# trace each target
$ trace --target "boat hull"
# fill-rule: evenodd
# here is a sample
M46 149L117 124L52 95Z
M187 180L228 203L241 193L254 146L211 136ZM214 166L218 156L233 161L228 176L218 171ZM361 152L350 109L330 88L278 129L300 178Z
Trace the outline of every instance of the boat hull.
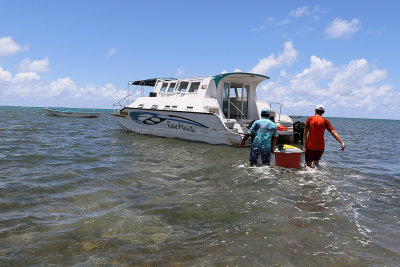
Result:
M171 138L176 138L197 141L213 144L221 144L235 146L240 146L243 135L235 132L233 129L226 128L220 117L213 113L206 113L188 112L165 110L150 110L130 108L124 108L117 114L113 114L116 118L119 124L126 130L141 134L146 134Z
M45 108L47 115L53 116L64 117L83 118L96 118L98 117L100 113L91 113L75 112L61 111Z

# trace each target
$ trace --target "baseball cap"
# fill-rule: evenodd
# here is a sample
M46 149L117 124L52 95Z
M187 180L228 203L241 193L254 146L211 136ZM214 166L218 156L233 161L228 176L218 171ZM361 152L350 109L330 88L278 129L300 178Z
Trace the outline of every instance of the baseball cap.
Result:
M269 114L270 112L268 108L264 108L261 110L261 114Z
M323 111L325 111L325 109L323 105L320 104L316 106L316 110Z

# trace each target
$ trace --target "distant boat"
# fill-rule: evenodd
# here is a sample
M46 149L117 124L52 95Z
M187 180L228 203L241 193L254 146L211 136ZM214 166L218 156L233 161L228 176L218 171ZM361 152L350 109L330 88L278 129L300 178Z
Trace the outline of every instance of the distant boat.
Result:
M67 109L59 109L49 108L45 108L47 115L53 116L64 117L83 118L96 118L98 117L100 113L98 112L83 112L79 110Z

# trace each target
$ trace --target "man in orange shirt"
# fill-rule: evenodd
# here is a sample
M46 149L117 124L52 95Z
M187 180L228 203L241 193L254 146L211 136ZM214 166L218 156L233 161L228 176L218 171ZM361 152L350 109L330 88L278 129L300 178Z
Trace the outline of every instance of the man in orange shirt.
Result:
M313 162L315 166L319 166L319 161L323 155L325 146L324 139L324 133L326 128L330 132L335 139L341 143L341 148L342 152L345 148L345 145L339 135L334 129L331 124L327 119L322 117L325 111L324 106L322 105L318 105L315 110L315 115L308 118L305 125L303 139L303 150L305 153L305 159L308 169L310 169Z

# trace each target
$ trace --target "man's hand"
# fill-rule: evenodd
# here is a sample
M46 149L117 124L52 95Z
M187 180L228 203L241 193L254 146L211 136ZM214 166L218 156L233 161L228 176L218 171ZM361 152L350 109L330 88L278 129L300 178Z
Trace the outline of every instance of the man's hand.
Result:
M245 146L246 140L251 136L249 134L245 134L245 135L242 140L240 146L243 147Z
M345 145L343 141L341 143L341 151L344 151L345 147Z

